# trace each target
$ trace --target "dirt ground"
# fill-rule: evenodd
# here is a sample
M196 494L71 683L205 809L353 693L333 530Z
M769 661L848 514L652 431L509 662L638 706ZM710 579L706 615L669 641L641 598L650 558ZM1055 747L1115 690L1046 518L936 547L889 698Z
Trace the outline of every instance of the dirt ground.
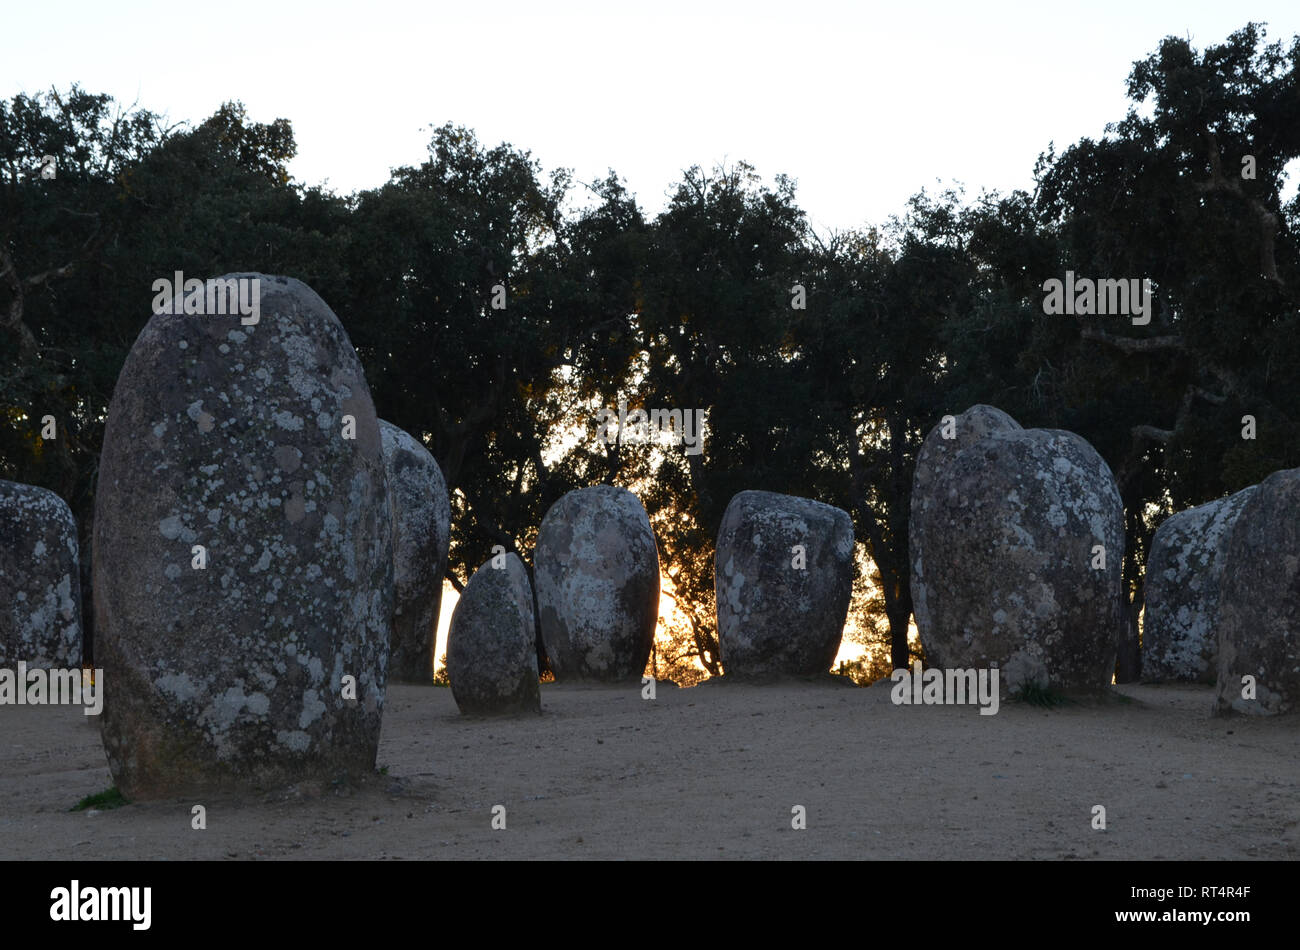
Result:
M543 715L517 719L470 719L459 715L449 689L390 686L378 762L388 773L358 792L284 793L269 799L151 802L98 812L68 812L81 798L111 786L95 720L76 707L0 707L0 859L500 859L558 858L1109 859L1294 859L1300 855L1300 717L1216 719L1209 714L1212 690L1204 687L1119 687L1117 699L1048 709L1004 702L997 715L979 716L977 706L894 706L887 681L866 690L838 684L751 685L716 682L685 690L660 683L655 700L642 700L639 687L543 685ZM191 829L191 806L206 806L207 830ZM806 830L792 829L792 806L806 809ZM1092 829L1094 804L1105 806L1106 830ZM505 806L506 829L491 828L495 805Z

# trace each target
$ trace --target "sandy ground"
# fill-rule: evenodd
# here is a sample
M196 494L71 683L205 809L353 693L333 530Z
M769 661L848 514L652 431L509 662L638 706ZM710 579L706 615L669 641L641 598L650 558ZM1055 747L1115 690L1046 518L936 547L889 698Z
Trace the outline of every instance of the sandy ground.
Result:
M719 682L682 690L661 683L653 702L635 688L543 685L543 715L517 719L470 719L459 715L449 689L391 686L378 761L388 772L357 792L280 794L266 799L206 801L207 830L191 829L191 801L140 803L109 811L69 813L76 801L111 785L95 721L76 707L0 707L0 859L224 859L761 858L1293 859L1300 855L1300 717L1215 719L1209 715L1212 689L1197 687L1119 687L1128 701L1093 702L1051 709L1005 703L995 716L980 716L975 706L893 706L887 681L865 690L837 684L749 685ZM1092 830L1093 805L1106 807L1106 830ZM506 830L492 830L493 805L505 806ZM806 808L806 830L791 828L794 805Z

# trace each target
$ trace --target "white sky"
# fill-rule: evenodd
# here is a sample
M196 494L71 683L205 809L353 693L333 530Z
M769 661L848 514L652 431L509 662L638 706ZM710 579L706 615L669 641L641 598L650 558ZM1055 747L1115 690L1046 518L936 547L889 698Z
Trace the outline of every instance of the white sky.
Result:
M7 2L0 31L0 96L80 83L87 89L197 123L228 99L241 99L255 121L292 120L300 152L291 169L299 180L346 192L383 183L391 167L423 161L432 127L450 120L473 128L487 146L506 141L531 151L546 169L571 166L581 182L618 170L651 215L662 208L666 191L686 166L747 159L767 181L784 171L799 181L799 202L820 232L879 222L903 210L907 196L940 180L1004 189L1030 186L1033 161L1052 139L1060 148L1124 116L1124 82L1132 61L1150 53L1165 34L1189 35L1198 49L1219 42L1250 19L1268 22L1270 40L1300 34L1300 5L1291 0L1258 0L1250 5L1102 0L1088 3L933 2L889 3L661 0L624 11L614 2L481 2L255 3L233 0L214 5L68 0L55 5Z

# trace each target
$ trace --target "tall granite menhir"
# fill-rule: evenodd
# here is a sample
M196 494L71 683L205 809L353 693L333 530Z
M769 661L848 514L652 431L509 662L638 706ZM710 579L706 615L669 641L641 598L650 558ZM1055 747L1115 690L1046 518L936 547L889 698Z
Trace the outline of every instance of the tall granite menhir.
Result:
M814 500L770 492L749 490L740 492L729 503L720 525L715 553L715 594L720 655L726 677L765 678L785 676L808 677L827 672L838 652L852 592L854 539L852 520L846 511Z
M945 476L954 455L995 431L1021 431L1021 426L1006 413L992 406L976 404L957 417L946 417L925 439L917 455L909 515L909 558L912 579L911 590L917 627L931 626L926 584L916 584L916 578L924 579L927 575L924 566L925 529L923 523L930 515L932 509L942 503L942 496L936 489L936 482Z
M569 492L550 507L541 524L534 552L536 594L545 649L557 680L584 679L615 682L641 677L650 653L658 617L659 565L654 536L646 512L636 496L621 487L600 485Z
M1121 499L1108 465L1085 440L1067 431L1020 428L1008 415L979 405L931 431L919 453L911 510L912 588L918 631L930 665L942 668L1001 668L1004 687L1014 692L1024 686L1103 687L1112 683L1121 618L1121 567L1124 537Z
M114 780L125 796L137 799L355 776L374 768L384 698L393 596L391 529L379 424L358 357L334 313L310 288L293 278L240 273L223 279L260 280L260 320L245 326L238 315L154 314L125 361L110 405L97 484L94 538L96 661L104 670L103 740ZM355 677L355 699L345 695L345 677Z
M1166 519L1155 532L1146 560L1142 649L1142 679L1146 682L1196 682L1212 684L1217 680L1219 597L1224 564L1223 548L1241 509L1258 486L1252 486L1230 496L1177 513Z
M1219 600L1218 661L1215 711L1265 715L1295 712L1300 706L1300 548L1300 468L1275 472L1258 485L1242 506L1223 547Z
M475 572L456 604L450 622L447 641L447 671L452 694L462 713L484 715L541 711L532 587L524 564L513 554L497 555Z
M416 438L390 423L380 420L393 530L394 573L394 612L389 670L389 682L431 683L433 675L434 647L449 547L450 507L444 478L436 460Z
M76 668L81 665L82 649L81 602L76 522L68 506L58 495L41 487L0 480L0 667L13 668L21 660L30 668Z

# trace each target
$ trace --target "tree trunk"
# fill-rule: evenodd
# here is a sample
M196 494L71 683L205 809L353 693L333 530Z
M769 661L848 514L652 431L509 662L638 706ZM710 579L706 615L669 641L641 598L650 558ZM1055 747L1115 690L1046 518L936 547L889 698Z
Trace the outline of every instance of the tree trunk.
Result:
M891 641L891 661L893 669L907 669L910 663L910 649L908 640L909 630L909 622L911 611L910 595L905 598L895 599L892 606L887 606L886 613L889 620Z
M1141 668L1137 618L1138 609L1136 605L1124 604L1115 678L1117 684L1137 682L1140 678Z
M1138 632L1138 617L1144 597L1143 580L1138 561L1141 528L1140 501L1127 507L1126 528L1126 542L1127 554L1123 562L1123 580L1121 592L1121 618L1115 679L1117 684L1138 682L1141 671L1141 662Z

